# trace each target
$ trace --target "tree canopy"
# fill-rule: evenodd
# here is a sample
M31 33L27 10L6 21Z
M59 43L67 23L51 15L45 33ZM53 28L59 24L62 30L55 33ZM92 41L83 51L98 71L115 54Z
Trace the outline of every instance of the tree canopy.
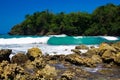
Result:
M27 14L25 17L25 20L21 23L14 26L13 27L9 33L9 34L14 35L45 35L58 34L75 35L79 35L79 36L83 35L90 36L103 35L120 36L120 5L108 4L106 4L106 5L98 7L96 10L94 10L92 14L87 13L83 12L72 12L67 14L63 12L56 14L53 13L48 10L47 10L40 12L35 12L35 13L31 15Z

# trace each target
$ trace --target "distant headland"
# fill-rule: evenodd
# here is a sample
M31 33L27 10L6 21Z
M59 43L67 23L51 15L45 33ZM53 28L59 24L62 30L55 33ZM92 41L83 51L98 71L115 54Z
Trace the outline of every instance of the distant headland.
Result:
M31 15L27 14L25 17L25 20L21 23L14 26L12 28L9 33L11 35L48 35L61 34L81 36L81 35L90 36L104 35L115 36L120 36L120 5L108 4L101 6L97 8L91 14L83 12L75 12L67 13L67 14L63 12L56 14L53 13L48 10L40 12L35 12L35 13Z

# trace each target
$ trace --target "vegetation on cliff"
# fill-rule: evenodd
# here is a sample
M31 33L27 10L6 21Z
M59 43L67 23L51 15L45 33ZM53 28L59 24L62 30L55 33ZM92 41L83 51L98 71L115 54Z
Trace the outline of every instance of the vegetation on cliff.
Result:
M25 16L25 20L21 23L14 26L13 27L9 33L9 34L14 35L42 35L59 34L76 35L92 35L90 36L99 35L104 35L119 36L120 34L120 5L108 4L106 4L106 5L98 7L96 10L94 10L92 14L90 14L82 12L72 12L67 14L63 12L56 14L53 13L47 10L46 11L38 12L33 13L35 14L29 15L29 14Z

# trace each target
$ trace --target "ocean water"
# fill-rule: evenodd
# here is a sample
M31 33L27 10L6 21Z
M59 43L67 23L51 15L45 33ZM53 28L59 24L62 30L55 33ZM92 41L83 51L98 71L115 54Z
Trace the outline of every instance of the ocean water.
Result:
M108 36L69 36L62 34L64 35L57 35L41 36L18 36L4 35L0 35L0 49L12 49L14 55L15 52L15 54L21 52L22 52L26 53L28 49L32 48L33 47L38 47L42 50L43 54L48 54L52 55L57 54L66 54L64 55L72 53L71 50L72 48L73 50L76 45L86 44L85 45L89 46L93 45L94 46L98 46L100 43L105 42L115 42L120 41L120 37Z

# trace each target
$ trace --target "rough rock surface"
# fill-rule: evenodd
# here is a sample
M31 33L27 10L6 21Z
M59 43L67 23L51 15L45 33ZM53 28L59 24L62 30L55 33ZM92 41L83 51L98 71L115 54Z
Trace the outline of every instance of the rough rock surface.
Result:
M76 46L75 49L87 49L88 50L90 48L84 45L78 45L80 46Z
M12 57L11 62L14 63L20 64L25 63L28 59L28 57L24 54L22 53L18 53Z
M70 71L66 71L62 74L61 79L64 80L72 80L75 74L75 73Z
M114 58L115 64L116 62L119 66L120 65L120 52L116 54Z
M7 80L9 79L12 80L14 79L15 80L15 79L19 77L17 77L18 75L21 76L25 74L24 69L16 64L10 64L6 61L3 61L0 65L0 69L3 69L1 70L0 71L0 79Z
M12 53L12 50L8 49L4 49L0 50L0 62L2 62L4 60L10 61L9 55Z
M33 61L35 58L43 56L42 55L42 51L38 48L30 48L32 49L28 49L27 55L30 60Z

